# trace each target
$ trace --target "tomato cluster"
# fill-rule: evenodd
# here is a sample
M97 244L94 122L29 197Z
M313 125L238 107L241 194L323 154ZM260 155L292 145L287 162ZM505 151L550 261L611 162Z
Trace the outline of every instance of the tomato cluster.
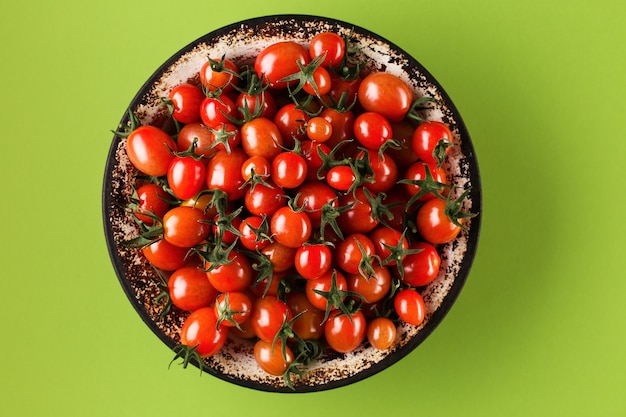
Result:
M398 322L419 326L427 315L420 291L439 275L441 261L439 246L456 238L470 214L460 210L468 189L456 200L442 166L455 139L446 123L421 119L420 112L435 100L417 96L403 80L387 72L365 72L366 63L350 45L350 39L329 31L315 35L306 46L289 40L268 45L248 66L223 57L209 57L194 79L173 88L162 101L168 108L172 129L140 124L134 114L124 135L127 157L139 172L131 206L142 233L125 244L139 249L163 279L164 297L185 315L176 356L199 361L220 351L229 336L254 340L254 355L260 367L272 375L284 375L289 385L291 373L299 373L326 348L345 354L367 342L377 349L389 349L394 344Z

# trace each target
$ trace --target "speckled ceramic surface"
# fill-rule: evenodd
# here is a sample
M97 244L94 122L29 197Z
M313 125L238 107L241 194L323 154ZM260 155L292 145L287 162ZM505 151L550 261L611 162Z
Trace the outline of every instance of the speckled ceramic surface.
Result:
M185 47L159 68L140 90L130 106L144 124L162 125L166 117L160 100L173 86L195 78L207 56L226 56L238 62L251 63L263 47L280 40L293 40L306 44L315 33L328 30L351 34L371 64L365 71L384 70L399 76L413 88L416 96L430 95L441 101L436 109L425 114L426 118L447 122L455 135L455 145L444 167L450 182L461 187L471 186L472 190L465 202L464 210L479 214L468 222L469 231L441 248L442 264L440 274L423 292L427 310L426 318L421 326L401 326L398 330L396 343L389 351L377 351L366 344L350 354L328 354L312 365L303 377L294 379L295 392L318 391L350 384L372 375L397 362L419 345L442 320L456 299L467 277L477 246L480 219L481 192L477 162L468 133L459 114L448 96L434 78L413 58L397 46L364 29L345 22L310 16L294 15L264 17L236 23L208 34ZM156 285L154 270L148 265L139 251L126 249L118 243L136 236L137 230L131 216L125 209L136 172L125 155L124 140L114 137L106 165L103 193L104 226L112 262L123 289L140 316L155 334L171 348L178 344L178 332L185 316L175 312L163 318L159 318L159 307L152 302L160 292ZM251 342L229 340L223 351L205 361L213 375L236 384L264 391L294 392L284 385L282 378L266 375L254 362ZM128 119L125 115L119 125L127 125ZM168 366L165 362L154 366Z

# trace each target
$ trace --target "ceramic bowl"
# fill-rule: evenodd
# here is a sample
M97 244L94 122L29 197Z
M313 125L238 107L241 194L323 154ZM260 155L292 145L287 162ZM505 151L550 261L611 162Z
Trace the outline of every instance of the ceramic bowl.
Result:
M127 109L119 109L123 116L119 126L128 125L128 110L135 112L144 124L163 125L166 115L160 99L174 86L192 79L208 56L219 57L225 54L234 61L251 63L254 57L267 45L282 40L292 40L306 44L313 35L322 31L333 31L343 34L349 33L370 63L366 71L383 70L399 76L412 87L416 96L430 95L440 103L424 115L427 119L444 121L451 127L456 143L444 167L449 180L461 189L471 185L471 191L464 203L464 209L478 214L467 223L469 229L453 241L440 247L442 264L439 276L421 292L426 304L426 318L420 326L400 325L393 348L379 352L366 343L353 352L345 354L326 354L312 364L303 377L294 379L294 391L286 386L282 378L265 374L254 362L251 341L228 340L222 352L205 360L207 371L218 378L242 386L263 391L286 392L305 392L325 390L351 384L373 375L398 362L410 353L428 337L451 309L466 280L477 249L481 207L481 189L477 161L469 135L460 114L440 84L417 60L399 47L378 35L358 26L334 19L303 15L275 15L237 22L207 34L184 47L156 70L139 90ZM124 153L124 139L114 136L108 156L103 187L103 215L105 235L113 267L123 290L138 314L155 335L171 349L178 343L178 333L185 315L175 310L163 318L159 317L160 307L153 302L160 292L154 271L146 262L139 251L126 248L119 243L135 236L137 228L132 216L125 208L137 174ZM169 366L164 362L155 366Z

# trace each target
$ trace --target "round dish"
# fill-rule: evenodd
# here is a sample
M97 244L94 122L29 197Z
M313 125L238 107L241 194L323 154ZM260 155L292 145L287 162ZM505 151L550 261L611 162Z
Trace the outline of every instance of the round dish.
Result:
M444 90L430 73L416 60L393 43L363 28L333 19L302 15L276 15L237 22L212 32L187 45L165 62L143 85L128 107L145 124L164 125L167 116L160 100L174 86L192 79L208 56L227 56L233 60L249 63L266 45L283 40L293 40L305 44L313 35L322 31L333 31L343 35L349 33L371 63L365 71L382 70L397 75L411 86L417 96L430 95L438 100L438 105L424 114L427 119L443 121L449 125L455 137L455 144L444 167L449 180L461 189L471 186L471 191L464 201L464 210L477 214L467 222L468 231L462 233L453 241L440 247L442 262L439 276L421 292L426 305L426 317L420 326L400 325L394 346L386 351L375 350L366 343L353 352L345 354L326 354L312 365L301 378L295 378L293 390L286 386L282 378L265 374L255 363L250 342L229 339L220 353L205 360L205 369L214 376L235 384L263 391L286 392L304 392L325 390L353 383L375 374L399 361L426 339L446 315L457 298L468 276L477 248L481 214L481 189L477 160L468 132L458 111ZM160 318L158 306L153 302L160 292L154 270L147 264L140 251L126 248L119 243L137 235L137 227L126 207L136 173L124 151L124 139L114 136L106 164L103 188L103 215L105 235L112 263L122 287L138 314L163 343L172 348L178 343L178 335L184 316L175 312ZM130 121L126 110L119 126L126 126Z

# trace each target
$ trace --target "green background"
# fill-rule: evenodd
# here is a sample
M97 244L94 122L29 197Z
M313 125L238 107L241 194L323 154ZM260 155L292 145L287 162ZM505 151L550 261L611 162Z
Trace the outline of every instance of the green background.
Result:
M455 1L395 0L374 5L352 0L319 0L296 5L284 0L222 2L214 1L37 1L3 2L0 15L1 151L0 258L2 262L0 372L0 416L65 416L272 415L289 411L301 416L335 415L468 416L626 416L626 337L624 216L626 56L626 4L622 1L493 0ZM439 80L459 108L470 131L479 160L484 190L483 221L479 250L467 284L449 315L428 339L400 363L355 385L321 393L290 395L255 392L179 366L168 367L172 354L145 326L124 295L108 258L101 218L101 190L105 161L114 129L137 90L156 68L181 47L210 31L241 19L277 13L315 14L344 20L376 32L413 54Z

